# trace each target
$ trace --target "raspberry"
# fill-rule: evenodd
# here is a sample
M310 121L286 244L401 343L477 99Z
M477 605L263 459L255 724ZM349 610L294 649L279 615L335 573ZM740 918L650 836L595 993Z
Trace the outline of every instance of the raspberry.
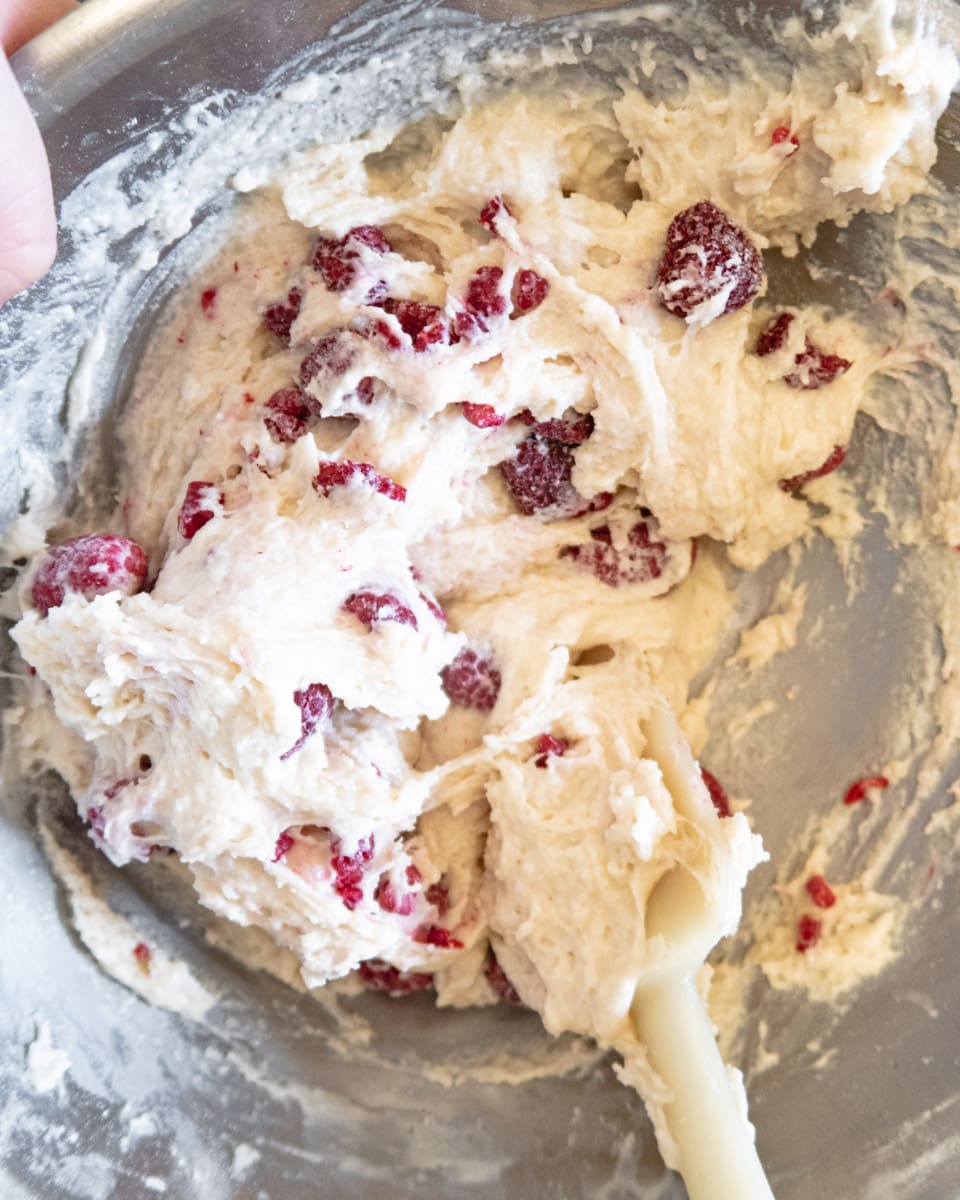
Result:
M445 612L433 598L424 592L420 592L419 596L436 620L446 629L447 624L447 620Z
M501 1000L512 1005L522 1005L522 1001L514 986L500 965L491 948L484 970L484 974L494 991Z
M310 264L320 274L328 291L339 292L346 290L353 282L357 274L362 245L380 255L392 252L392 245L380 229L374 225L357 226L340 239L318 237ZM386 284L381 280L373 283L366 296L366 303L373 303L383 298L386 293Z
M359 591L350 595L343 604L343 608L357 618L370 631L376 623L392 622L418 629L418 624L413 611L394 596L388 593L381 594L370 591Z
M511 210L502 196L496 195L488 200L481 209L478 220L480 224L494 234L498 234L497 223L500 215L512 216Z
M644 519L633 526L627 536L627 546L623 548L614 545L609 526L603 525L589 531L593 544L569 545L560 549L560 557L569 558L578 569L594 574L598 580L612 587L625 583L643 583L657 578L662 574L668 558L667 543L652 540L648 520Z
M713 774L701 766L700 770L703 781L706 786L715 809L721 818L727 818L732 816L732 808L726 791Z
M839 356L822 352L807 336L803 351L795 356L794 369L782 378L788 386L802 390L815 390L828 384L852 366L852 362ZM760 335L755 350L757 356L763 357L780 349L786 344L790 325L794 314L782 313L772 319Z
M463 415L467 421L478 428L484 429L498 427L504 424L507 419L505 415L498 413L491 405L463 402L462 407Z
M279 862L295 844L295 839L289 832L285 831L278 836L275 844L274 853L272 860L273 863Z
M404 972L380 959L372 959L358 965L358 973L369 988L393 995L407 994L431 988L433 981L432 975L420 972Z
M444 918L449 910L449 892L447 886L441 882L431 884L426 890L425 895L428 902L436 908L441 919Z
M341 376L351 367L355 357L350 341L353 335L347 329L334 329L324 334L312 344L307 354L301 362L299 372L300 385L305 388L318 376L324 377L323 381Z
M462 949L464 944L460 940L453 937L450 931L436 925L420 925L412 935L413 940L419 944L424 944L444 949Z
M663 305L672 314L686 318L693 316L701 305L717 297L726 296L721 315L732 313L747 304L759 291L763 278L763 266L759 251L746 233L712 202L704 200L677 214L667 230L665 248L657 267L657 291Z
M132 952L135 959L142 967L147 968L151 958L151 951L149 946L145 943L141 941L135 945Z
M375 843L373 834L359 840L357 849L353 855L344 855L340 853L341 841L337 836L331 836L330 843L332 853L331 864L335 877L333 886L347 910L353 911L363 899L362 883L364 876L364 869L374 855Z
M414 909L416 898L413 893L408 893L398 896L392 884L385 875L379 882L374 897L382 910L389 913L404 916L410 915Z
M410 337L415 352L424 352L432 345L438 344L445 345L450 343L450 326L449 321L443 309L435 305L423 302L388 298L383 305L384 311L394 316L405 333Z
M66 595L76 592L88 600L115 590L131 596L141 590L148 571L147 555L137 543L123 536L91 534L71 539L51 549L37 571L31 587L32 602L44 617L50 609L62 604Z
M210 288L203 291L200 300L201 307L204 314L208 319L213 319L213 314L217 293L217 288Z
M532 432L540 436L574 446L579 445L590 437L594 429L594 419L591 413L582 413L573 408L568 408L560 418L554 418L539 422L529 409L523 409L518 415L518 419L531 428Z
M545 769L551 756L563 757L569 747L569 741L556 737L548 733L543 733L538 738L535 749L537 756L535 760L535 767Z
M836 901L835 893L822 875L813 875L806 882L806 889L813 903L820 908L827 909L835 905Z
M819 942L822 931L822 923L819 919L808 914L803 914L798 921L795 946L798 953L805 953Z
M269 330L276 335L283 344L289 346L291 337L291 328L298 316L302 305L303 294L299 288L294 288L289 291L286 303L278 302L268 306L261 312L262 320Z
M785 312L773 317L759 336L755 350L757 356L764 357L782 348L786 343L789 333L789 329L794 319L793 314Z
M468 338L488 332L490 319L506 313L508 305L508 299L499 288L504 273L499 266L481 266L468 283L463 309L456 317L456 330L459 335Z
M304 689L294 691L293 698L301 713L301 733L294 745L280 756L281 761L285 761L300 749L321 724L327 721L332 713L335 701L328 687L320 683L311 683Z
M209 481L191 481L187 486L184 499L178 517L178 529L181 535L188 540L192 539L200 529L222 511L224 498L218 487Z
M501 686L501 674L489 658L482 657L474 650L468 647L461 650L451 663L441 670L441 681L445 692L454 705L475 709L481 712L489 712L494 708Z
M419 869L416 865L411 863L406 867L405 876L408 884L412 886L422 882L422 875Z
M264 416L264 424L272 436L280 442L293 443L307 431L308 423L313 414L312 399L297 386L276 391L265 404L269 414Z
M791 133L789 126L782 125L775 128L771 134L771 145L777 145L789 141L795 149L799 147L799 138L795 135ZM790 151L791 154L795 151Z
M520 443L514 457L501 463L499 468L503 479L518 510L525 515L539 515L551 519L572 515L583 506L584 500L574 488L571 481L575 459L570 447L558 441L532 435Z
M369 486L377 493L397 502L404 502L406 498L406 489L388 477L379 474L371 464L347 460L337 462L322 462L312 484L319 494L327 498L334 487L346 485L353 479L358 479Z
M519 270L515 278L512 290L512 297L515 314L524 314L538 307L545 299L549 291L549 282L533 270L524 268Z
M830 474L842 465L846 456L846 447L837 445L822 465L818 468L779 481L779 487L784 491L790 493L800 490L810 481Z
M870 790L886 790L889 786L889 781L886 777L878 776L876 777L868 777L858 780L851 785L844 797L844 805L851 805L861 802Z

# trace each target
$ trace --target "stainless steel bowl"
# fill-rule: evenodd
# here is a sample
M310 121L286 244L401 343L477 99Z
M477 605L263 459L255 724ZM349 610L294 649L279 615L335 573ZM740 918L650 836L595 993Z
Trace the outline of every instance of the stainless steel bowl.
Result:
M2 1195L13 1200L124 1200L162 1194L179 1200L422 1197L669 1197L683 1194L678 1180L664 1176L641 1103L588 1048L547 1038L533 1015L512 1011L436 1012L426 998L349 997L327 1005L235 962L203 941L208 918L146 869L111 870L85 842L60 795L56 834L89 869L117 908L190 965L221 999L199 1024L144 1003L105 974L72 933L64 897L35 843L31 800L59 794L55 781L7 781L9 819L0 823L6 929L0 947L0 986L7 1015L0 1037ZM423 67L416 80L387 78L367 112L415 113L447 66L440 45L451 38L469 61L491 48L556 37L572 14L601 6L555 2L449 4L234 0L92 0L18 55L14 64L46 137L63 218L62 257L49 278L0 313L0 393L6 433L0 501L5 523L15 518L26 489L39 500L35 462L50 465L60 499L92 505L110 484L109 411L122 400L131 360L164 296L229 212L228 174L243 164L231 148L219 174L193 186L190 219L170 249L146 221L124 228L122 210L96 209L91 182L128 154L114 181L116 195L143 194L188 171L198 141L210 151L230 122L246 123L251 154L260 153L269 124L257 103L312 70L347 73L383 46L404 40L418 47ZM903 894L937 861L928 909L910 926L903 957L841 1014L758 982L748 1000L753 1019L739 1053L751 1063L761 1021L779 1062L747 1079L760 1150L780 1200L941 1200L960 1195L960 1048L952 1015L960 996L954 962L960 919L950 898L956 883L949 854L932 848L922 829L935 803L916 813L903 853L883 882ZM853 763L881 755L899 680L912 659L939 645L916 597L890 590L903 558L888 547L876 521L863 542L868 599L848 610L841 571L825 546L813 544L804 561L827 632L749 680L730 674L721 682L731 713L769 692L799 683L799 701L732 753L717 736L712 752L738 793L759 797L752 814L776 860L790 859L809 813L840 793ZM846 305L863 300L846 267L891 226L871 217L817 249ZM72 1064L59 1087L40 1092L23 1058L41 1018ZM764 18L731 2L686 9L691 31L704 13L763 43L771 36ZM863 421L851 458L862 479L896 448L895 440ZM785 565L778 557L741 589L741 618L762 612ZM940 178L960 181L956 106L943 129ZM275 134L289 146L310 138L309 113L300 112ZM98 410L84 419L72 381L79 372L93 381ZM184 113L202 97L214 97L206 130L182 127ZM751 881L746 905L758 903L774 878L768 866ZM525 1064L526 1080L495 1082L506 1061ZM848 848L851 872L870 850L854 840ZM644 26L643 7L629 14L627 28ZM910 779L897 792L896 804L911 803ZM98 324L103 335L92 352L84 343ZM72 470L81 446L87 467Z

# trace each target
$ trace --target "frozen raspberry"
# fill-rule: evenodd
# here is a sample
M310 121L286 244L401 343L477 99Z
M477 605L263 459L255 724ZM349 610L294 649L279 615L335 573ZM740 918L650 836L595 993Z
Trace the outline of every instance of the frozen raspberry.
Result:
M652 538L648 519L643 519L633 526L627 534L627 547L615 547L609 526L603 525L589 531L592 543L562 547L559 557L570 558L578 569L594 574L600 581L610 586L633 583L642 583L661 577L669 556L666 543Z
M336 378L343 375L351 366L355 357L354 349L350 343L353 336L347 329L334 329L324 334L312 344L307 354L301 362L299 372L300 385L305 388L317 377L329 377Z
M208 481L191 481L187 486L184 499L178 517L178 529L181 535L188 540L192 539L198 531L223 510L224 497L216 485Z
M425 990L431 987L433 983L432 975L420 972L404 972L380 959L372 959L359 964L358 971L365 984L371 989L385 992L391 995L407 994Z
M818 468L779 481L779 486L784 492L792 493L801 489L812 480L828 475L840 467L844 462L846 455L846 447L837 445L823 464Z
M565 739L560 738L548 733L543 733L538 738L535 749L535 767L545 769L551 756L563 757L569 747L569 742Z
M444 918L447 914L449 910L449 892L447 886L441 882L437 882L432 884L426 889L425 896L428 902L435 907L440 918Z
M587 502L575 490L571 481L575 460L571 447L558 441L532 435L520 443L514 457L501 463L499 468L503 479L518 510L525 515L540 515L548 519L574 515Z
M393 246L377 226L356 226L342 239L319 237L315 245L311 265L321 276L327 289L334 292L344 291L352 284L356 276L363 246L379 255L390 253ZM386 293L386 284L382 281L375 281L366 294L366 303L373 303L382 299Z
M675 315L689 319L700 306L717 297L726 297L721 315L732 313L747 304L759 291L763 277L763 266L759 251L744 231L711 201L702 201L676 215L667 230L665 248L658 265L656 274L658 295L665 308Z
M446 629L447 623L446 614L436 600L424 592L420 592L419 596L436 620Z
M51 549L37 571L31 589L32 602L42 615L62 604L67 594L78 593L88 600L114 590L130 596L141 590L149 566L146 553L136 542L122 536L92 534L71 539Z
M794 315L785 311L772 318L759 336L754 353L761 358L779 350L786 344L789 334L790 327L794 319Z
M141 941L134 946L132 952L135 959L143 968L148 969L151 957L151 951L149 946L145 943Z
M788 141L793 146L794 150L799 147L799 139L795 134L791 134L790 127L786 125L782 125L775 128L771 134L771 145L778 145ZM791 150L791 154L795 151Z
M512 289L512 297L514 308L514 314L524 314L538 307L545 299L549 291L549 282L533 270L524 268L517 272Z
M319 494L328 497L334 487L343 486L356 479L371 487L375 492L397 502L404 502L406 498L406 489L388 477L379 474L371 464L347 460L337 462L322 462L312 484Z
M836 896L829 884L822 875L813 875L806 882L806 889L813 903L819 908L828 909L836 904Z
M376 593L372 591L359 591L350 595L343 604L343 608L355 617L370 631L376 623L392 622L418 629L418 624L414 612L394 596L388 593Z
M337 837L331 836L330 844L332 853L331 864L335 877L333 885L334 889L347 909L352 911L364 899L362 885L366 866L374 855L375 845L374 834L359 840L357 850L351 855L341 855L341 840Z
M293 443L307 431L309 421L313 413L311 398L298 387L277 390L266 403L267 413L264 417L264 423L269 432L276 440L287 443Z
M793 369L782 378L788 386L801 390L815 390L831 382L851 367L854 363L837 355L824 353L806 336L803 351L795 356ZM782 313L772 319L759 336L755 351L760 358L779 350L786 344L794 314Z
M262 320L269 330L274 333L283 344L289 346L291 338L291 329L299 314L302 304L303 294L299 288L294 288L289 291L286 302L278 302L268 306L262 311Z
M795 948L800 953L805 953L812 948L819 942L822 931L822 923L819 919L808 914L803 914L798 921Z
M379 882L374 897L382 910L389 913L404 916L410 915L413 911L417 897L412 893L406 893L398 895L393 885L387 877L383 875Z
M858 803L865 799L868 793L873 790L886 790L889 786L889 780L881 775L876 777L869 777L858 780L851 785L844 797L844 804L851 805Z
M388 298L383 305L384 311L394 316L403 330L411 339L415 352L423 352L433 345L449 345L451 332L449 321L443 309L435 305L423 302Z
M295 838L288 832L284 830L277 838L275 845L273 857L271 861L276 863L283 859L287 853L295 845Z
M489 331L489 323L492 319L505 313L508 307L508 300L500 288L503 275L502 267L494 266L484 266L479 268L468 283L463 309L456 316L456 330L460 336L470 338Z
M444 690L454 705L475 709L481 712L489 712L494 708L501 686L501 674L489 658L482 657L474 650L468 647L461 650L454 660L441 670L441 679Z
M204 314L208 319L212 319L214 314L214 309L217 293L217 288L210 288L203 291L200 300L201 307Z
M522 1005L522 1001L514 986L500 965L491 948L484 970L484 974L497 996L506 1003L517 1006Z
M419 869L416 865L411 863L407 865L405 872L405 876L408 884L413 886L422 882L422 875Z
M703 781L709 793L712 802L716 811L721 818L731 817L733 813L729 798L724 788L712 773L701 766L700 771Z
M506 415L498 413L491 405L463 402L462 407L463 415L467 421L476 427L483 429L500 427L507 421Z
M412 935L413 940L419 944L429 945L443 949L462 949L464 945L462 941L452 936L450 931L433 924L425 924L418 927Z
M281 761L285 761L300 749L321 724L327 721L332 713L335 701L328 687L320 683L311 683L304 689L294 691L293 698L301 713L301 733L294 745L280 756Z
M573 408L568 408L561 417L539 421L529 409L523 409L517 417L537 435L569 445L579 445L590 437L594 429L594 419L591 413L582 413Z
M512 216L511 210L502 196L496 195L489 199L481 209L478 220L480 224L494 234L498 234L497 221L501 215Z

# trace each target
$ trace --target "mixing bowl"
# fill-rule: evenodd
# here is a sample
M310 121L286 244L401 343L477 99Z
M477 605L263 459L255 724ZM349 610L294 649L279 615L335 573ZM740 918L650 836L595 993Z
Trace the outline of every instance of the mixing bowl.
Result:
M140 867L116 871L88 844L56 779L7 776L7 818L1 824L5 922L0 950L2 1195L10 1200L125 1200L163 1194L176 1200L443 1197L457 1198L680 1197L683 1185L663 1171L642 1104L594 1049L575 1038L550 1039L532 1014L503 1008L437 1012L426 997L306 994L239 962L220 930L168 873ZM61 256L50 277L0 312L4 468L0 496L5 526L29 504L94 506L111 489L110 415L122 403L137 354L170 287L216 237L236 198L226 179L332 129L348 135L384 113L398 118L424 110L433 91L495 47L581 42L581 14L600 5L560 3L349 3L344 0L92 0L19 54L14 64L46 138L61 212ZM925 833L931 813L946 803L945 783L911 813L917 770L911 769L890 798L910 830L880 881L888 891L927 899L907 929L902 956L838 1011L756 979L744 1002L751 1015L731 1052L744 1067L760 1151L779 1200L941 1200L960 1195L960 1046L953 1017L959 998L952 836ZM720 673L720 710L732 721L766 695L796 694L734 744L716 729L710 757L736 794L756 797L751 814L775 861L754 873L745 898L748 914L770 890L778 868L798 856L811 813L837 801L857 764L884 760L884 740L900 709L904 680L917 689L911 664L942 651L923 596L893 584L909 570L912 550L890 548L875 517L860 540L864 585L855 608L848 603L843 569L825 541L806 546L800 572L815 596L797 648L752 675L732 667ZM207 999L177 989L169 1007L150 1005L104 971L75 933L67 896L37 845L34 811L42 800L52 840L95 880L115 910L193 971ZM653 39L680 60L699 39L712 47L707 19L769 48L775 17L794 12L814 26L824 13L787 2L757 10L733 2L684 6L686 37L658 25L664 4L622 8L609 18L593 13L591 71L611 70L605 50L619 38ZM801 265L772 261L773 282L790 272L813 295L856 311L870 290L869 249L895 229L889 217L862 217L843 234L827 231ZM851 451L852 476L862 484L904 452L902 440L861 418ZM781 554L738 588L738 628L764 612L787 565ZM415 69L379 72L365 107L342 103L341 83L405 46ZM937 177L949 185L960 181L960 112L954 105L943 124ZM871 841L854 833L841 851L851 876L871 855ZM960 349L960 313L945 311L942 334ZM736 67L728 52L711 48L709 62L722 72ZM315 71L324 78L312 88L298 83ZM721 952L735 958L745 947L736 940ZM932 715L918 735L933 736Z

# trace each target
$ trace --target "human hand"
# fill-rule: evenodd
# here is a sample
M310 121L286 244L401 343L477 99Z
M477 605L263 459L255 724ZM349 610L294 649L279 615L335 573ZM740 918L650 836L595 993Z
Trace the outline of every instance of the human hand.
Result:
M56 252L56 219L48 163L40 134L6 58L37 33L76 7L76 0L0 0L0 181L0 304L28 286L42 275L52 263Z

